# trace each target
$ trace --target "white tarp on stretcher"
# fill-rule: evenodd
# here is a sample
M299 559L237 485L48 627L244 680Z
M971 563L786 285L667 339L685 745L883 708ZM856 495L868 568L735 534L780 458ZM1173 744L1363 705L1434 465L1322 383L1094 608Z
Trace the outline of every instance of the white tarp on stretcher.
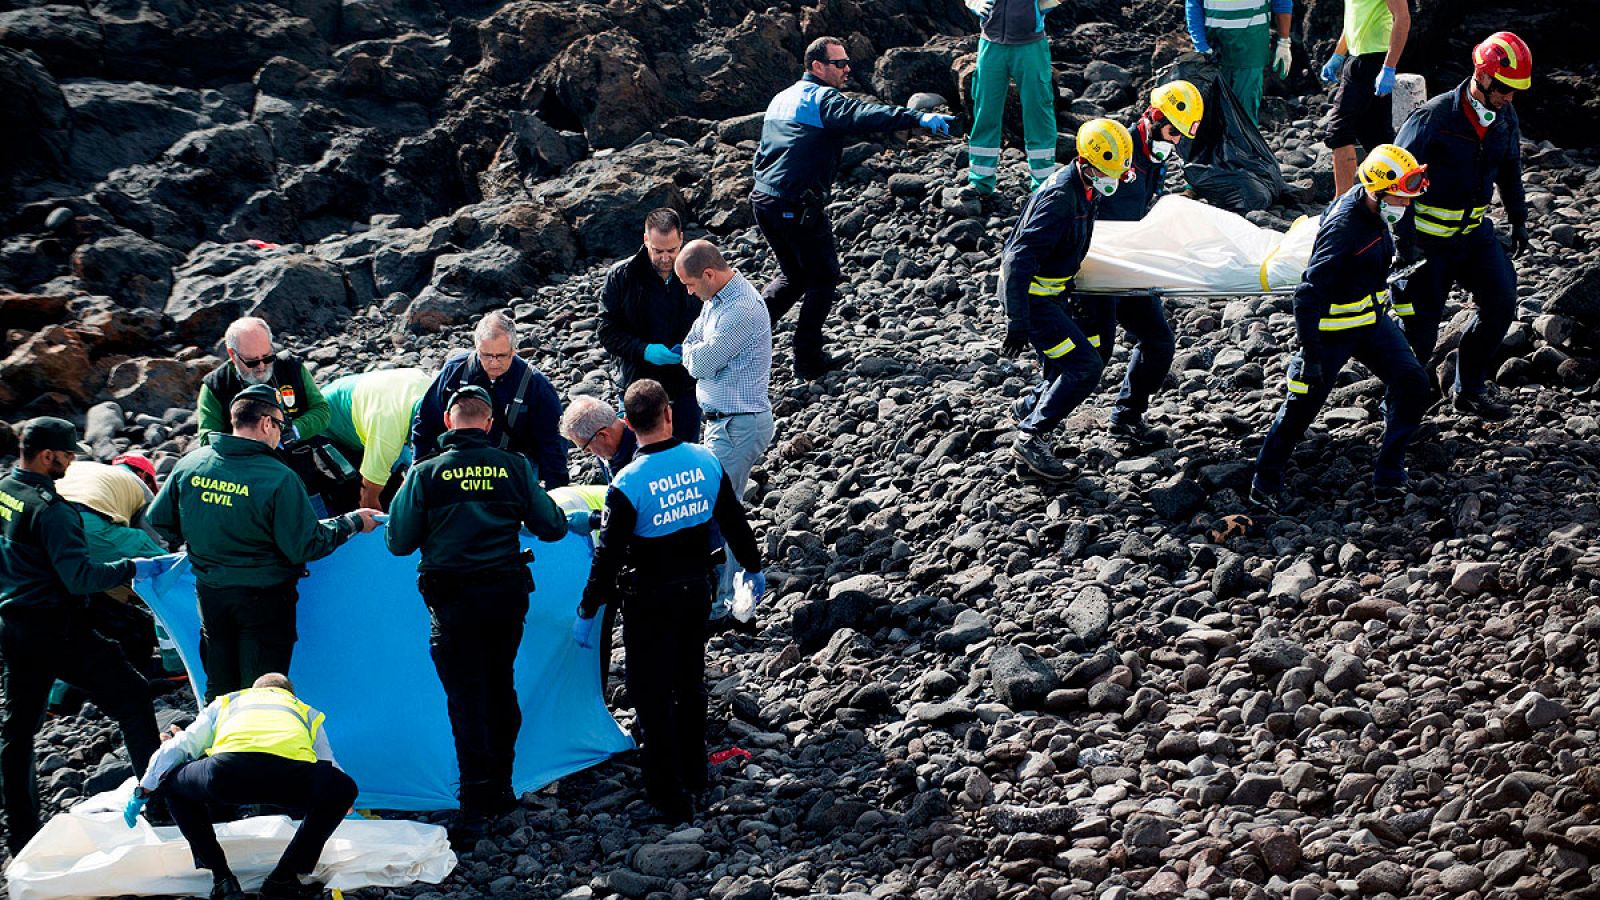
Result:
M176 827L153 827L142 817L131 830L123 821L122 808L134 783L131 778L118 789L99 794L50 819L6 869L11 900L63 900L125 895L208 896L212 882L210 873L193 868L190 848ZM348 890L365 886L398 887L420 882L440 883L457 865L444 828L408 820L343 820L323 850L313 876L331 889ZM231 866L247 892L256 889L279 860L297 825L285 816L259 816L214 826Z
M1270 291L1297 286L1309 260L1319 219L1305 216L1295 223L1287 234L1254 225L1240 215L1177 195L1162 196L1144 219L1136 222L1096 221L1091 249L1075 280L1074 287L1087 292L1177 290L1220 294Z

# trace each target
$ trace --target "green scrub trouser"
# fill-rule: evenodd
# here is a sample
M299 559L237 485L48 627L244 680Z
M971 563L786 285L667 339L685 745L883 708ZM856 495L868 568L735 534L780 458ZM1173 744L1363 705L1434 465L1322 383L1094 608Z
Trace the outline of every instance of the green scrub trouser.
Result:
M1044 39L1021 45L998 44L980 37L978 56L971 89L974 122L969 137L969 182L981 192L994 192L1002 141L1003 117L1010 82L1016 82L1021 102L1026 150L1033 189L1043 183L1055 170L1057 140L1053 77L1048 40Z
M1240 29L1208 28L1207 39L1217 53L1222 75L1241 104L1253 124L1259 125L1259 109L1263 95L1264 71L1271 58L1271 31L1267 23Z

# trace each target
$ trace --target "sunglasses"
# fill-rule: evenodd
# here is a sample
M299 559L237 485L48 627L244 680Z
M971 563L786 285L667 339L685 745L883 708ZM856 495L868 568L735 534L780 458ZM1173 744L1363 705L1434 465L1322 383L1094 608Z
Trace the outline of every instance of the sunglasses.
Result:
M239 363L246 368L254 369L275 362L276 358L276 353L269 353L260 357L253 359L249 359L239 355L238 359Z
M851 67L851 60L847 58L842 59L832 59L824 60L825 64L833 66L841 69Z
M1514 94L1518 89L1505 84L1496 79L1491 79L1488 86L1489 92L1499 94Z

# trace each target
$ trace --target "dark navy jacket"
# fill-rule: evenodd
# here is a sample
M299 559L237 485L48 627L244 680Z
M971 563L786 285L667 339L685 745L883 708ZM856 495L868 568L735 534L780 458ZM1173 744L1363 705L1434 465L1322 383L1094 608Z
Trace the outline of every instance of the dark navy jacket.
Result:
M456 390L468 383L484 387L493 399L493 424L489 432L490 439L495 445L528 457L547 490L569 484L565 445L559 434L560 398L547 378L523 358L514 355L506 373L492 382L478 363L476 353L461 353L447 360L424 395L413 423L412 436L415 457L419 462L439 452L438 438L445 431L443 415L447 402ZM514 407L520 407L513 433L505 436L506 424ZM527 390L519 398L518 391L526 372L530 376Z
M761 141L754 158L755 192L796 202L822 204L836 176L844 145L853 137L865 133L907 129L919 126L919 114L913 110L854 100L808 73L773 98L765 113Z
M1358 184L1332 202L1324 212L1306 270L1293 299L1297 333L1303 345L1315 351L1324 337L1373 325L1386 311L1382 308L1395 250L1395 241L1380 216L1363 202L1365 190Z
M715 455L705 447L671 438L641 447L635 459L616 476L608 489L603 522L589 578L580 607L582 617L591 617L600 606L613 600L623 570L632 569L635 588L623 592L643 602L650 602L650 587L701 578L709 580L710 529L715 521L740 566L751 572L761 569L761 554L740 502Z
M669 348L682 343L702 308L701 302L690 294L675 274L664 282L652 266L646 251L642 248L633 257L615 264L608 272L601 297L599 340L617 362L619 387L624 390L635 381L645 378L659 381L673 399L693 397L695 382L682 365L658 366L644 360L645 345L657 343Z
M1160 195L1166 177L1166 164L1155 160L1150 154L1150 140L1146 134L1147 128L1142 121L1131 130L1134 146L1132 168L1135 173L1134 180L1120 184L1112 196L1099 198L1097 218L1103 221L1137 221L1143 218Z
M1015 228L1005 244L1001 265L1000 288L1009 320L1015 325L1026 326L1030 319L1029 306L1033 299L1055 297L1067 292L1090 246L1097 207L1097 197L1085 184L1074 162L1059 168L1028 200Z
M1470 210L1489 205L1497 185L1511 225L1525 224L1527 217L1520 153L1520 126L1514 104L1506 104L1480 140L1473 124L1465 118L1472 110L1466 99L1469 82L1464 82L1454 90L1433 97L1409 116L1394 142L1414 155L1420 163L1428 165L1429 189L1412 206L1420 215L1426 207L1453 210ZM1416 225L1408 215L1400 232L1403 242L1409 239Z

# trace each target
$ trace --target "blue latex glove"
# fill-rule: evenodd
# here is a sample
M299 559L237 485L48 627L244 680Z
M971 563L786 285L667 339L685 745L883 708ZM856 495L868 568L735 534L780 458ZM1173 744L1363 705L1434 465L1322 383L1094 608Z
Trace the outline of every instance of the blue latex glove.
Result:
M572 634L574 642L579 646L585 649L592 649L596 646L593 637L597 617L593 616L587 618L575 618Z
M567 517L569 533L585 536L589 536L593 530L593 519L591 511L579 511L569 513Z
M140 814L147 802L147 798L131 794L123 810L123 819L128 828L134 828Z
M679 343L670 348L671 352L678 355L681 358L683 351L683 344Z
M1211 48L1207 40L1204 22L1203 0L1186 0L1186 26L1195 50L1203 54L1211 54Z
M919 123L937 136L948 136L950 132L950 127L953 117L945 115L930 113L919 114Z
M681 355L661 344L648 344L644 351L644 359L652 365L663 366L681 364L682 360Z
M752 596L758 604L760 600L765 594L767 587L767 579L763 571L759 571L753 572L745 571L745 577L751 588Z
M1346 60L1346 55L1338 53L1334 53L1320 70L1320 76L1322 83L1330 85L1336 83Z
M160 556L136 559L134 561L136 578L155 578L169 570L182 558L181 554L168 554Z
M1387 96L1391 94L1395 85L1396 70L1392 67L1384 66L1375 80L1375 96Z

